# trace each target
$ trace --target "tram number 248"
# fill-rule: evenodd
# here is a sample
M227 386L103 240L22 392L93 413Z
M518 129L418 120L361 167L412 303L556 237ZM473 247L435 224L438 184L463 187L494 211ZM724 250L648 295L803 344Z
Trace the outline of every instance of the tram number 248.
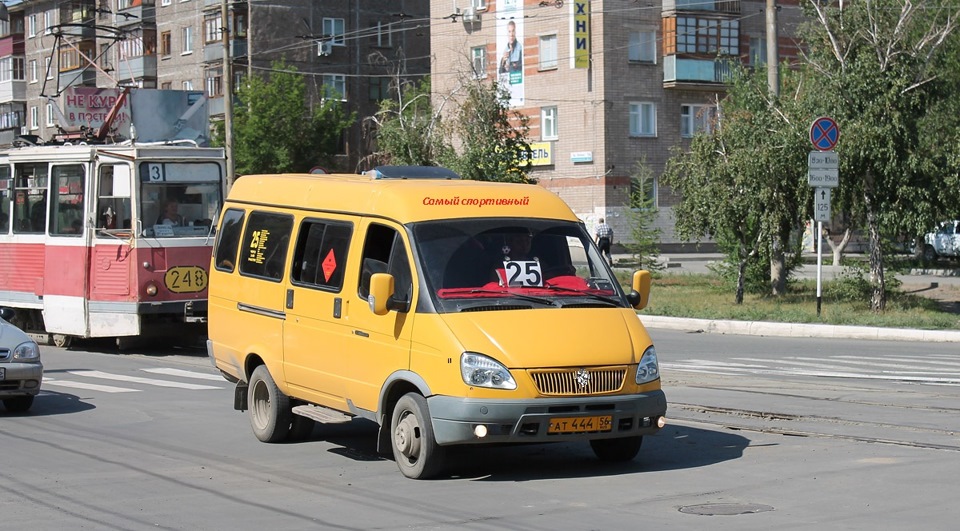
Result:
M206 271L202 268L198 266L177 266L169 269L164 276L164 284L169 291L176 293L189 293L202 291L207 288L208 279Z

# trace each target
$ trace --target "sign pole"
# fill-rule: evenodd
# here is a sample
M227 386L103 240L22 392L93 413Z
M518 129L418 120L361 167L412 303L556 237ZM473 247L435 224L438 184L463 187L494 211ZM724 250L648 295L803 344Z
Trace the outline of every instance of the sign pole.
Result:
M822 293L822 248L823 244L822 229L822 221L817 221L817 263L816 286L816 311L818 319L821 315Z

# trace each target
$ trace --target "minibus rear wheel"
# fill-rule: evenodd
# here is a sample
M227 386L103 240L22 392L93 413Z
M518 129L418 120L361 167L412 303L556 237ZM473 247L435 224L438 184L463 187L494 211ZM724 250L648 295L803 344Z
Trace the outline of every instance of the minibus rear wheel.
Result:
M417 393L410 392L401 397L395 405L391 418L391 441L394 457L402 474L411 479L425 479L436 475L443 467L445 449L436 443L426 398Z
M591 447L595 454L601 461L612 462L622 462L634 459L638 454L642 444L643 436L632 436L628 437L607 439L596 439L590 440Z
M292 420L292 413L289 398L279 390L269 372L266 365L260 365L253 372L250 378L248 390L248 401L251 426L256 437L262 442L275 443L284 441L288 436Z

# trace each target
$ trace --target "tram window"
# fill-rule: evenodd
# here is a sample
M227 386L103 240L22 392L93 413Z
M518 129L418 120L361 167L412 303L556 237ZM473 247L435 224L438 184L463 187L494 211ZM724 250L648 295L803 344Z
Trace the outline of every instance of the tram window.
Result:
M104 165L99 168L99 179L97 187L98 198L97 207L97 227L105 230L122 229L127 230L131 228L130 184L131 174L129 165Z
M13 232L19 234L44 233L46 229L47 209L47 165L43 163L29 163L15 165L15 185L13 199Z
M85 175L83 165L62 165L54 166L52 174L54 184L51 188L53 194L51 220L51 234L56 235L78 236L82 234L84 222L84 203L83 199Z
M10 179L10 170L8 166L0 166L0 233L9 233L10 218L11 210L10 205L11 199L12 183Z
M222 193L221 180L221 166L212 162L171 162L141 161L139 165L138 179L140 183L140 192L138 217L143 223L143 229L146 236L166 237L209 236L213 222L220 210ZM164 207L175 200L179 216L175 225L161 224Z

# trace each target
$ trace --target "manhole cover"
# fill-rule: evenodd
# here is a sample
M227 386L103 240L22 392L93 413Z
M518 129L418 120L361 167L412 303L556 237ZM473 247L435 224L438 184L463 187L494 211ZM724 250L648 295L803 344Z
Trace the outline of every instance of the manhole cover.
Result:
M710 504L705 504L686 506L680 507L680 512L688 514L705 515L711 516L720 515L735 515L765 512L775 510L772 506L759 504L743 503L712 503Z

